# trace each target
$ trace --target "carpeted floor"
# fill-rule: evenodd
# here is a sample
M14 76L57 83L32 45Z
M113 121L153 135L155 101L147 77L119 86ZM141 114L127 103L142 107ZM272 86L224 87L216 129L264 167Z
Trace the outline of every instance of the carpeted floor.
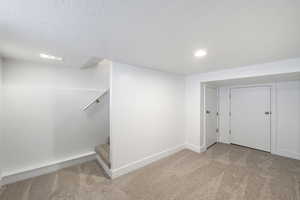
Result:
M213 146L205 153L199 154L186 150L154 163L146 167L112 181L106 178L102 170L98 166L96 162L91 162L62 170L51 174L38 177L6 186L2 190L0 197L1 200L112 200L172 200L244 200L300 200L300 161L290 159L272 155L267 153L232 145L218 144Z

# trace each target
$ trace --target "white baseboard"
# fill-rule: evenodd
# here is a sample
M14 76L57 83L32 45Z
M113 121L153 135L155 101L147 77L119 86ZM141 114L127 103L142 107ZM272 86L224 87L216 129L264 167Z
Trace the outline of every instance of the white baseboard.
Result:
M72 157L62 160L57 161L34 167L33 167L29 169L24 169L19 171L13 172L8 173L3 175L0 185L4 185L31 178L45 174L47 174L61 169L75 165L90 161L96 159L95 152L92 152L84 154L78 156Z
M207 150L206 146L200 146L200 153L205 152Z
M163 158L169 156L182 150L185 149L185 145L180 145L178 146L161 152L144 158L140 160L130 163L119 168L111 170L112 174L111 178L113 179L128 173L138 169Z
M93 160L97 160L103 168L109 177L113 179L143 167L149 164L166 157L178 152L184 149L188 149L193 151L199 153L206 151L206 146L198 146L191 144L184 144L161 152L144 158L140 160L133 162L116 169L109 169L99 156L97 156L95 152L92 152L78 156L46 164L42 166L33 167L29 169L25 169L20 171L14 172L7 174L3 174L2 181L0 181L0 185L3 185L12 183L34 177L49 173L68 167L86 162ZM291 155L287 157L292 157Z
M98 162L104 170L109 177L111 178L112 176L112 174L111 170L105 163L101 158L100 156L96 154L96 158Z
M201 150L201 147L193 144L187 144L186 143L185 148L195 152L199 153L203 152Z
M290 158L300 160L300 154L298 153L292 152L285 150L277 150L277 151L273 153L273 154L281 156Z
M229 139L220 139L219 138L218 143L229 144L231 143Z
M3 174L2 175L2 179L0 179L0 186L31 178L56 171L64 168L79 164L93 160L97 159L99 163L103 168L109 177L116 178L120 176L143 167L151 163L178 152L184 149L188 149L198 153L204 152L207 149L203 146L198 146L191 144L186 144L184 145L180 145L174 148L169 149L134 162L128 164L122 167L113 170L109 169L95 152L86 153L75 157L71 157L67 159L61 160L55 162L49 163L39 166L33 167L29 169L24 169L19 171ZM278 151L273 153L280 156L282 156L300 160L300 154L283 150Z

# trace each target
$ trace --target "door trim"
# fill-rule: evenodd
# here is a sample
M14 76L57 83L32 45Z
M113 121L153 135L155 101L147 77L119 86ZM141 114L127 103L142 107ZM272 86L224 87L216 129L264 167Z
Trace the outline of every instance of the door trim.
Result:
M230 144L235 144L233 143L232 142L232 133L231 135L232 123L231 117L232 105L231 99L232 91L233 89L252 88L259 88L261 87L268 88L270 93L270 110L272 114L270 115L269 126L270 133L269 134L269 144L270 148L268 152L273 153L274 153L273 131L273 127L272 124L274 116L275 111L274 106L273 94L274 92L273 85L269 84L264 84L260 85L252 85L238 86L230 87L229 90L229 140ZM234 145L238 145L240 144L236 144ZM251 148L250 146L249 148Z

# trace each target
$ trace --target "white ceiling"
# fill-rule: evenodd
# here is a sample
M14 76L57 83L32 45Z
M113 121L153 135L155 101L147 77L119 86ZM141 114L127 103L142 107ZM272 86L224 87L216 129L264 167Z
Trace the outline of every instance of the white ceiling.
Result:
M291 81L296 81L300 80L300 72L297 72L293 73L287 73L271 75L261 76L245 78L237 79L232 79L216 81L211 81L205 83L209 86L216 87L233 86L242 85L246 85L261 84L278 82Z
M300 0L228 0L224 1L216 0L122 0L10 0L1 2L0 7L0 54L5 57L17 58L28 60L40 61L38 54L42 52L64 57L63 65L72 66L81 66L91 58L106 58L121 62L144 67L149 67L165 71L186 74L217 70L227 68L267 62L296 57L300 57ZM194 51L200 48L207 49L208 55L202 59L193 58Z

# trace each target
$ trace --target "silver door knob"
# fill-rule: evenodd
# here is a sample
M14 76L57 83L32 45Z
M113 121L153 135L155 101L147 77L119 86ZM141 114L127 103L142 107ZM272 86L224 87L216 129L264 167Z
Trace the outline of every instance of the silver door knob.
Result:
M266 110L265 115L270 115L272 113L267 111Z

